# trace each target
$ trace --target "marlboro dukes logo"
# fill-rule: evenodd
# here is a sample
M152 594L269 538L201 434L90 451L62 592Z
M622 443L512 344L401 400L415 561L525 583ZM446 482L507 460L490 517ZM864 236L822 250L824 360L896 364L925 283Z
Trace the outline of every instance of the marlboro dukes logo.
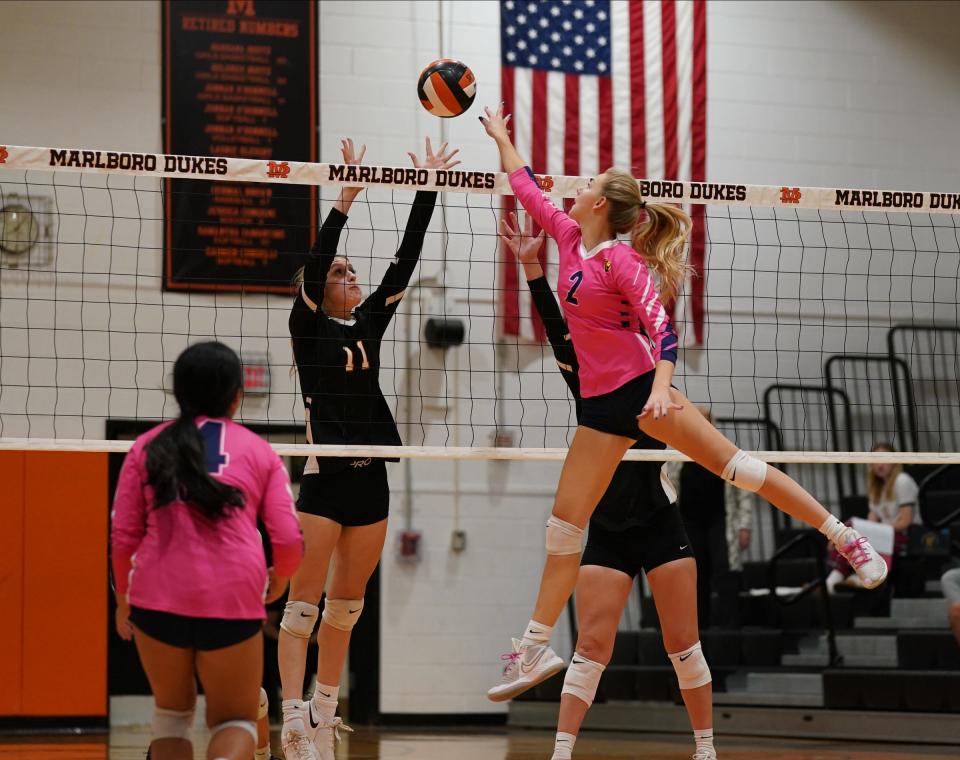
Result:
M267 177L272 178L278 178L283 179L287 178L290 173L290 168L287 162L279 162L269 161L267 169Z
M802 194L799 188L795 188L781 187L780 192L780 197L781 203L788 204L796 204L800 202Z

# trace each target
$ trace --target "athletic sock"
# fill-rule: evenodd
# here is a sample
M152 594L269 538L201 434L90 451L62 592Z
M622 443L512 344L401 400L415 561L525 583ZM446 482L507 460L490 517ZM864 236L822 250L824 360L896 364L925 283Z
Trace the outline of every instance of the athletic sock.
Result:
M521 646L540 645L544 645L549 642L553 627L542 624L531 619L521 640Z
M834 543L839 536L848 528L845 524L831 514L820 527L819 532L825 536L829 542Z
M714 754L715 750L713 743L713 732L712 728L706 729L694 730L693 732L697 751L706 750Z
M557 732L555 740L555 746L553 755L551 760L571 760L574 745L578 736L563 732Z
M337 707L340 687L317 682L315 688L312 701L317 711L329 718L334 717Z

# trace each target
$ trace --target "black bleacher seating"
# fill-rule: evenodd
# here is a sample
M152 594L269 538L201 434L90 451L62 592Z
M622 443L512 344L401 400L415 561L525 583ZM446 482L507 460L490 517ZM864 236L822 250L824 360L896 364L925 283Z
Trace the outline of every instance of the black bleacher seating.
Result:
M960 672L844 669L828 669L823 672L824 704L828 709L866 709L934 712L960 710Z
M948 631L902 631L897 634L898 667L908 670L960 670L960 649L953 635Z

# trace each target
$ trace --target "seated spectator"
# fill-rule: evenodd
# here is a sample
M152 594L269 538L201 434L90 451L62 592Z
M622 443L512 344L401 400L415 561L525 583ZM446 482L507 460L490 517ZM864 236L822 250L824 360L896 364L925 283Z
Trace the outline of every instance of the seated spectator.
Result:
M960 646L960 568L955 568L945 572L941 579L941 584L944 595L948 602L948 617L951 629L957 641Z
M913 524L921 524L917 498L919 489L913 478L905 472L900 463L871 463L867 474L868 520L889 526L893 532L893 554L898 555L904 552L907 542L907 528ZM836 585L842 582L850 586L862 587L849 564L835 549L831 549L831 563L833 568L826 581L828 591L833 592ZM873 445L872 452L896 452L894 445L883 442Z

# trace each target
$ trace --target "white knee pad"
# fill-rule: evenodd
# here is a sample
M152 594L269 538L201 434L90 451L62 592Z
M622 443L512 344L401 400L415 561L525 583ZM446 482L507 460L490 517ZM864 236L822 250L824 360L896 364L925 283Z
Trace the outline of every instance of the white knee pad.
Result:
M575 652L572 658L571 663L566 672L561 694L570 694L585 702L589 708L592 704L605 666L590 660Z
M768 464L741 450L738 450L725 466L721 474L723 479L742 489L752 492L758 491L763 485L766 479Z
M152 740L171 738L189 739L194 719L194 710L179 711L155 707L152 722Z
M712 677L708 665L702 653L701 643L699 641L684 651L668 655L677 675L680 689L684 690L697 688L712 682Z
M267 716L269 709L269 699L266 691L261 686L259 698L258 717L258 721Z
M363 599L349 600L327 598L321 619L328 625L336 629L349 632L355 625L362 612L364 604Z
M298 638L307 639L311 636L319 614L319 606L299 601L288 601L285 606L280 628Z
M546 550L549 555L568 555L580 553L583 534L584 530L551 515L546 524Z
M233 728L242 729L251 735L256 746L258 739L257 727L253 721L235 720L222 722L210 728L210 735L211 739L218 733L223 730Z

